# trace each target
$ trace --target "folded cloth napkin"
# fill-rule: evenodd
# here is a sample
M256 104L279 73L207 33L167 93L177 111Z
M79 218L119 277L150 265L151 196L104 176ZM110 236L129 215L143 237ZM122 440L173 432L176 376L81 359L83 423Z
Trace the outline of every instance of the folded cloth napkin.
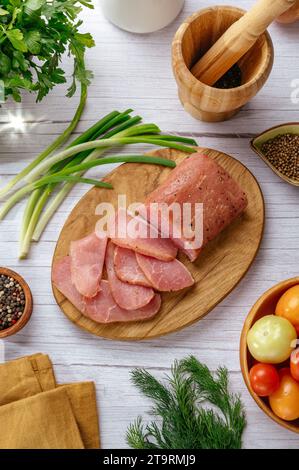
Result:
M57 385L51 362L48 356L40 353L8 362L0 365L0 448L5 449L71 449L100 448L95 388L93 382L86 382L62 385Z

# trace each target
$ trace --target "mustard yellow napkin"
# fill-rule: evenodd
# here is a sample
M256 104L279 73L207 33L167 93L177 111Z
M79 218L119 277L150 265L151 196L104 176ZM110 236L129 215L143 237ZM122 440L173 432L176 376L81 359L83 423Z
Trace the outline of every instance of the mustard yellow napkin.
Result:
M47 355L39 354L17 359L0 365L0 406L24 398L34 395L41 392L53 389L56 387L56 383L52 367L52 363Z
M25 357L0 365L0 428L6 432L0 432L0 448L5 449L71 449L100 448L95 388L93 382L86 382L62 385L57 386L51 362L48 356L39 353L34 355Z

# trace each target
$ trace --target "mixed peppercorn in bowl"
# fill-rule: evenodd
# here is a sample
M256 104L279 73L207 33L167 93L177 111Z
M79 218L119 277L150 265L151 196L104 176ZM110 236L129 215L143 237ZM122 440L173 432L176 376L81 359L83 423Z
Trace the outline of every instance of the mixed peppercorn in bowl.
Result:
M32 295L29 287L23 278L18 274L13 271L6 268L0 268L0 338L13 335L25 326L31 316L32 310Z

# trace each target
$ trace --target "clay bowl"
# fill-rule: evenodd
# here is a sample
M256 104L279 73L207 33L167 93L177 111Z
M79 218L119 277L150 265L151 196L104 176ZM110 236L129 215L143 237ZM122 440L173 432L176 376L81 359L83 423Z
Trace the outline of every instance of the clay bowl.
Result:
M23 314L17 322L12 326L6 329L0 331L0 339L13 335L18 332L26 325L29 320L31 316L33 307L33 303L31 291L28 285L25 281L20 275L13 271L9 269L0 267L0 275L5 275L13 278L20 284L23 289L25 296L25 308Z
M294 432L299 433L299 419L294 421L284 421L274 414L269 406L267 398L263 398L256 395L253 391L250 383L249 374L250 369L255 362L248 349L246 340L248 332L255 322L265 315L274 314L276 305L280 297L290 288L295 285L299 284L299 277L296 277L282 282L276 285L261 296L252 308L246 319L242 330L240 344L240 361L243 377L247 387L251 395L261 409L274 421L285 428Z
M173 40L172 51L173 72L178 86L179 97L186 111L196 118L205 121L214 122L229 119L239 111L241 107L251 100L264 85L272 69L274 54L271 38L267 32L260 37L254 45L238 63L242 73L242 86L229 89L218 89L207 85L198 80L190 71L193 66L227 29L246 12L241 9L229 6L216 6L204 9L192 15L180 26Z
M288 177L283 174L272 165L266 158L262 150L262 147L265 142L278 136L279 135L288 133L291 134L295 134L299 135L299 123L285 123L287 124L282 124L271 128L265 131L253 139L251 141L251 147L263 160L272 170L276 174L283 180L290 184L295 186L299 186L299 181Z

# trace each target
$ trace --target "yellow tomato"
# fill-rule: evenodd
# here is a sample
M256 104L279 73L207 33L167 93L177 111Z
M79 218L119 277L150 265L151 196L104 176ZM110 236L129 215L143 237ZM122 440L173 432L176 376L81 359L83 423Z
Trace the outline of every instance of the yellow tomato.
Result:
M252 356L258 361L263 363L278 364L288 359L292 351L296 345L297 334L295 329L291 323L287 319L272 315L266 315L258 320L249 331L247 337L247 345Z
M299 418L299 384L292 377L289 372L284 371L281 375L281 380L279 388L269 397L269 401L272 411L279 417L287 421L291 421Z
M296 285L286 291L279 300L276 307L275 313L279 316L283 317L287 319L295 326L298 332L299 326L299 285Z

